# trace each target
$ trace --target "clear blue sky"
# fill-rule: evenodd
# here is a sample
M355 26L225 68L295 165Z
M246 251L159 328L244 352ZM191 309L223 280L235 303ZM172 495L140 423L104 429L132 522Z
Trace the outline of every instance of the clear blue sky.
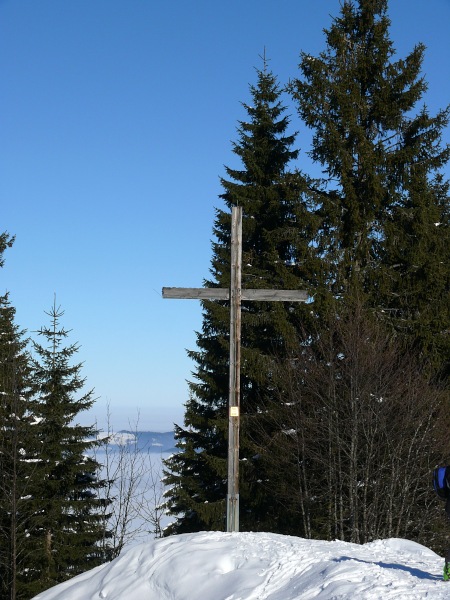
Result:
M249 99L248 84L253 82L265 46L272 70L283 83L296 76L300 50L317 55L324 47L323 29L339 11L339 0L204 0L160 2L145 0L0 0L0 230L17 235L14 247L7 251L5 267L0 273L0 292L9 291L19 325L31 332L47 322L44 312L52 306L54 294L65 311L63 322L81 346L78 358L85 363L83 373L99 398L93 411L83 420L104 422L108 401L116 430L136 420L139 409L141 429L171 430L173 422L182 423L192 365L184 350L195 347L195 331L201 328L201 305L196 301L163 300L160 295L162 286L200 286L209 273L214 207L221 206L219 176L224 175L224 165L236 166L230 143L236 139L236 122L246 116L240 102ZM423 71L429 84L426 102L432 112L450 103L450 0L390 0L391 36L401 58L420 40L428 47ZM302 149L298 165L305 168L309 136L291 108L293 129L299 130L298 144Z

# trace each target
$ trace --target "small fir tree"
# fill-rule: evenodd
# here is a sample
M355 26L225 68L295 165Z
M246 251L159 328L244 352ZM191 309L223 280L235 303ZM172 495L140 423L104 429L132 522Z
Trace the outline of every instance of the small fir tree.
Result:
M32 343L37 357L34 362L33 390L36 398L34 410L39 419L39 437L42 448L38 465L40 477L33 492L41 514L39 530L33 532L35 568L28 578L28 589L34 594L83 572L105 561L105 546L101 543L107 535L105 515L101 509L104 502L98 498L98 491L106 484L98 478L99 464L88 454L100 443L95 441L96 433L95 427L80 425L76 420L80 413L90 408L94 402L93 391L82 392L86 381L80 375L82 365L70 363L79 348L78 344L63 345L69 332L59 325L64 312L54 304L48 314L51 323L49 327L42 327L37 333L44 338L46 344Z

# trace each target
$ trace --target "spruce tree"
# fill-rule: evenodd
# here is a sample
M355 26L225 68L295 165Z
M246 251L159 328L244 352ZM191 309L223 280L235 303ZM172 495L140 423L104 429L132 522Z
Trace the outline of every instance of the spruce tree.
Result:
M15 309L10 303L9 294L6 293L0 297L0 574L0 597L11 600L28 597L23 592L20 582L21 576L29 567L28 537L35 524L35 513L31 493L35 471L35 460L39 449L33 436L35 422L31 410L31 371L26 338L15 322ZM0 268L4 263L3 254L7 248L12 246L15 239L5 232L0 235Z
M228 287L230 283L230 246L231 208L239 204L243 209L243 288L306 289L313 283L315 267L314 250L310 243L314 235L315 221L307 210L310 201L309 182L301 173L288 171L288 164L298 157L298 150L293 149L295 134L288 135L289 121L276 78L268 69L265 62L263 70L257 71L257 84L250 87L252 104L243 104L249 119L238 124L238 140L232 149L242 163L242 169L226 168L228 179L222 179L223 199L227 210L216 209L211 276L204 284L209 287ZM227 461L229 358L229 304L221 301L204 301L203 306L203 328L197 335L197 349L187 353L196 363L194 379L190 384L190 398L186 406L185 427L176 426L179 452L166 462L167 506L176 519L166 533L178 533L207 529L223 529L225 525L225 501L227 490ZM273 498L267 496L260 484L264 475L253 445L253 418L271 395L271 358L274 354L286 356L296 338L296 330L305 313L302 306L286 303L244 302L242 306L240 484L240 529L264 530L282 528L283 517L276 508Z
M358 363L358 344L341 346L333 332L345 313L352 319L356 306L363 315L363 323L376 319L387 339L392 334L398 348L405 347L420 367L408 382L404 369L406 387L398 397L393 389L383 396L383 410L394 415L404 404L405 422L389 430L388 440L397 461L406 469L420 432L420 425L435 418L440 421L447 412L448 397L428 379L448 376L450 315L449 310L449 208L448 185L440 172L449 159L449 148L442 145L442 133L448 122L448 109L431 116L426 107L418 107L427 87L421 72L425 47L419 42L405 59L396 59L394 46L389 38L388 0L344 0L340 14L325 31L326 49L316 58L302 52L300 66L301 76L289 86L301 117L313 132L311 157L323 170L325 177L320 190L320 227L316 244L328 268L327 303L314 302L311 308L317 317L317 335L308 339L322 373L329 373L329 380L320 377L323 387L316 394L315 414L330 416L324 423L326 433L337 440L335 450L326 455L333 443L324 439L321 456L328 456L328 480L339 482L342 472L347 477L339 503L340 516L352 523L350 539L360 541L370 539L361 534L360 524L372 509L367 474L371 470L383 472L383 458L368 445L369 431L379 410L379 398L375 384L364 396L358 388L362 370ZM427 432L417 449L414 462L422 464L417 486L408 488L412 508L404 530L415 537L421 529L420 515L427 507L426 472L431 451L438 451L448 461L448 431ZM381 498L383 485L394 487L395 479L392 471L388 478L377 477L372 491ZM345 381L339 366L354 365L348 393L340 387ZM427 417L427 408L416 393L419 388L436 402ZM424 410L423 416L408 430L406 413ZM331 411L323 397L328 388L330 398L337 400ZM305 388L300 392L298 402L311 393L302 377ZM380 536L390 530L380 515ZM332 361L323 350L325 339L330 353L336 353ZM429 452L423 465L421 452ZM344 539L348 534L343 527L340 534ZM370 342L369 333L361 338Z
M37 466L41 474L32 493L40 514L39 529L32 532L33 556L33 569L28 573L27 589L34 594L96 566L107 559L100 545L107 534L104 512L101 508L103 501L98 498L98 492L105 484L98 476L100 465L88 455L99 444L95 440L96 428L77 423L80 413L90 408L94 402L93 391L84 392L85 379L80 376L82 365L71 362L80 347L76 344L63 345L69 333L59 324L64 312L54 304L47 314L50 318L50 326L41 328L37 333L44 339L43 344L32 342L36 356L33 362L34 413L38 418L37 434L42 448Z
M15 323L15 310L6 294L0 297L0 537L0 598L12 600L29 597L23 591L20 582L29 565L29 557L28 538L36 523L35 518L36 514L32 496L33 484L36 475L35 462L39 449L34 436L35 421L31 409L31 372L24 334Z
M448 364L448 330L450 326L448 303L449 282L448 259L449 238L448 215L448 188L440 171L450 157L449 147L442 147L442 133L448 122L448 109L430 117L427 109L416 107L428 88L421 72L425 48L419 42L406 58L395 60L395 50L389 35L388 0L344 0L339 16L326 31L326 50L316 57L301 53L301 77L293 81L290 87L301 117L313 131L311 158L321 165L326 177L321 193L322 227L316 243L329 264L328 288L333 299L364 293L368 303L382 317L391 321L399 333L407 333L425 357L433 357L436 370L442 370L438 357Z

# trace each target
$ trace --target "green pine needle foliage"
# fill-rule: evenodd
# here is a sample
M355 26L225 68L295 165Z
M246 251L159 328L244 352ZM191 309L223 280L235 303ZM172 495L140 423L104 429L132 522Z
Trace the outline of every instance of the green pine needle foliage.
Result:
M34 434L35 421L31 408L31 372L24 334L15 323L15 310L6 294L0 297L0 482L0 597L5 599L28 598L23 593L19 582L20 575L29 568L28 541L29 532L36 527L36 509L32 493L36 472L36 459L40 449Z
M448 214L449 208L448 185L440 172L450 159L450 148L442 143L442 134L448 123L449 110L445 109L431 117L426 107L419 105L428 86L421 73L425 49L419 42L404 59L396 59L394 46L389 36L388 0L361 0L357 2L344 1L340 14L325 31L326 49L315 58L302 52L300 66L301 76L291 82L290 91L297 104L299 115L313 132L311 156L322 168L325 175L321 191L321 227L317 242L329 265L328 287L332 299L365 293L368 304L401 335L407 334L425 360L430 360L438 377L449 375L449 281L448 264L449 240Z

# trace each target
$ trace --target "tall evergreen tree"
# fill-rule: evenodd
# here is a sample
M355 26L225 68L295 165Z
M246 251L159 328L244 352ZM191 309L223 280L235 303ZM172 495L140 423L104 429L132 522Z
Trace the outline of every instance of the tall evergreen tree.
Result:
M370 322L369 314L393 329L395 339L409 349L412 357L419 351L421 367L409 381L404 370L406 387L399 396L394 387L383 396L383 409L394 416L397 403L404 404L405 422L389 429L387 438L398 465L407 465L420 432L420 424L448 412L448 396L425 381L431 374L448 376L450 315L449 310L449 207L448 186L440 172L449 159L449 148L442 145L442 133L448 122L448 109L431 116L426 108L416 107L426 90L426 83L421 75L424 47L419 43L405 59L394 60L395 51L389 36L388 0L344 0L339 15L325 32L327 49L316 58L302 52L300 67L302 77L292 82L290 90L297 103L300 116L313 131L311 158L321 166L326 178L321 189L319 210L321 221L317 244L319 252L328 266L328 303L313 303L319 330L310 348L317 358L321 374L331 373L314 405L315 414L330 415L325 430L330 440L319 454L328 457L328 481L338 482L344 472L346 490L334 507L334 520L350 519L350 539L358 542L378 533L368 529L362 537L360 525L373 509L370 498L372 482L366 480L369 469L381 473L384 468L382 454L373 453L368 443L374 415L382 414L377 406L377 386L373 383L364 395L358 387L364 380L358 359L364 349L356 344L343 346L333 333L333 324L358 306L366 322ZM415 536L421 531L419 507L426 509L426 471L432 451L439 449L445 461L449 451L448 432L427 430L420 445L415 449L415 461L422 471L417 486L408 488L412 501L404 530ZM354 370L347 379L348 391L341 387L345 380L339 365L351 365ZM429 402L423 404L417 389L433 397L433 410L426 418ZM407 411L424 413L409 429ZM388 523L380 517L378 535L389 533ZM322 349L326 339L330 353L336 353L333 361ZM322 396L325 389L336 404L332 407ZM372 490L379 494L378 486L387 482L379 476ZM303 377L304 388L298 400L310 393ZM339 535L346 537L347 522ZM421 452L426 452L427 459L422 465Z
M37 451L32 427L35 423L31 410L30 399L31 372L24 334L15 323L15 310L9 300L9 295L6 293L0 297L0 574L0 597L11 600L28 597L23 595L20 583L21 576L28 566L28 534L33 527L34 508L30 492L32 488L34 471L34 461ZM7 248L12 246L15 239L5 232L0 235L0 268L4 263L3 254Z
M288 172L288 164L299 155L293 147L295 136L287 133L289 121L281 100L281 91L275 77L264 63L264 69L257 72L257 84L250 87L252 104L243 104L250 120L239 122L238 141L232 149L242 162L242 169L226 168L228 179L222 179L223 199L228 210L216 210L211 277L205 282L207 287L228 287L230 283L230 209L237 204L243 208L243 288L307 289L314 278L314 248L309 244L314 235L315 222L308 211L309 193L308 181L299 173ZM224 302L208 301L203 303L203 331L197 334L197 350L188 352L196 363L195 380L190 383L190 398L186 406L185 427L176 427L179 452L167 461L166 483L170 486L167 505L176 522L168 529L168 533L224 528L227 481L227 454L229 359L229 305ZM282 516L274 508L274 501L264 493L259 482L265 477L250 441L252 437L252 417L271 393L269 357L274 353L285 356L296 339L296 328L305 311L298 305L284 303L244 302L242 308L241 395L241 449L240 518L241 528L255 530L281 527Z
M41 517L38 530L34 530L30 542L33 546L33 568L28 571L27 589L34 594L87 570L105 561L104 553L99 544L107 534L104 516L97 491L106 484L98 478L99 465L88 453L97 445L94 427L81 425L76 420L80 413L90 408L94 402L93 391L81 392L86 382L80 375L82 365L70 362L79 349L77 344L63 345L69 332L59 325L64 312L54 305L49 312L50 326L41 328L37 333L45 339L45 344L33 343L36 356L34 360L33 389L35 396L34 412L39 421L37 433L42 448L37 465L40 475L32 492Z
M29 564L28 537L35 524L35 513L32 495L33 483L35 475L35 461L38 450L33 429L35 422L30 407L31 387L29 357L26 351L27 341L15 322L15 311L6 294L0 297L0 573L0 598L14 600L27 597L23 592L20 581Z
M322 168L327 177L321 196L322 227L317 243L329 266L329 288L333 298L365 292L368 303L382 314L391 316L398 331L409 332L425 355L433 354L435 359L446 347L444 360L448 362L450 316L448 306L449 266L448 188L439 172L449 159L450 150L441 143L442 133L448 122L448 108L431 117L426 108L416 109L427 87L421 74L424 52L424 45L419 43L405 59L394 60L395 50L389 36L388 0L344 0L339 15L326 32L326 50L316 58L302 52L300 67L302 77L291 82L291 91L297 102L300 116L314 132L311 156ZM432 307L435 315L431 317L427 309Z

